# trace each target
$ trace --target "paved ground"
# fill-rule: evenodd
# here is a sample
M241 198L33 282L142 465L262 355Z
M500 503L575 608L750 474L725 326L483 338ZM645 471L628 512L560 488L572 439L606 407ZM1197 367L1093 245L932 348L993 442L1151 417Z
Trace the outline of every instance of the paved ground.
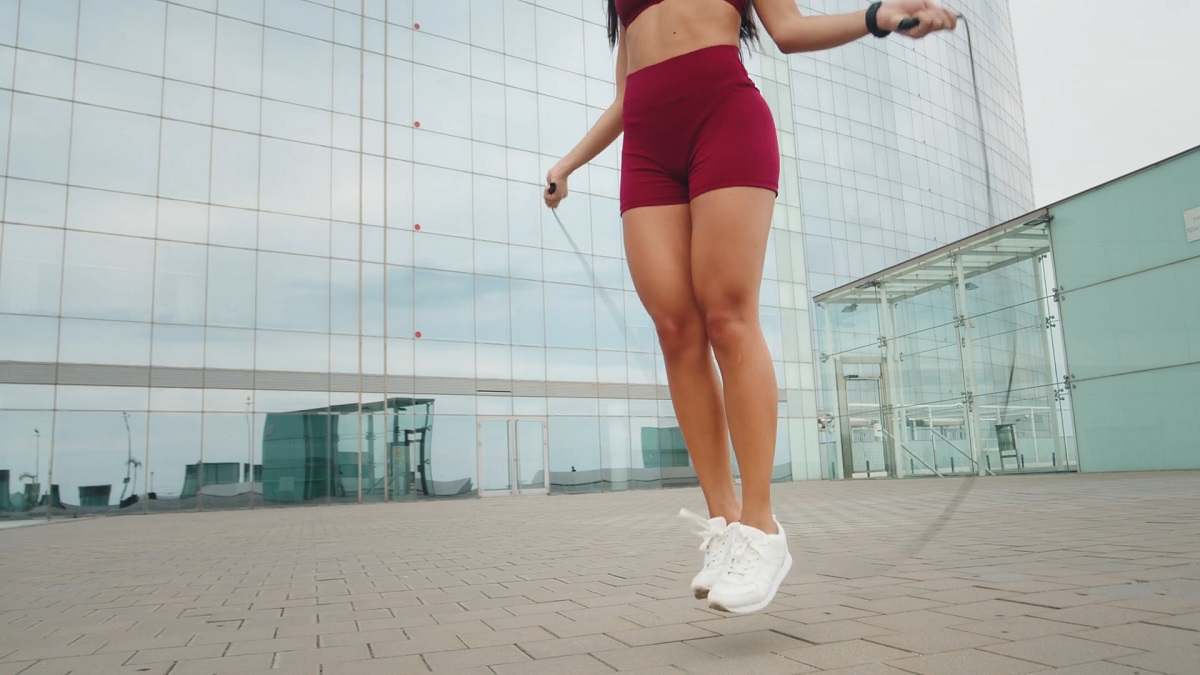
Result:
M342 674L458 672L503 675L630 672L649 674L713 673L968 674L1056 672L1096 674L1200 673L1200 473L1153 474L788 484L777 487L777 511L791 539L796 564L776 603L758 615L730 618L691 598L686 585L701 557L689 526L674 516L680 506L703 510L698 490L120 517L0 531L0 673L142 673L175 675L272 672Z

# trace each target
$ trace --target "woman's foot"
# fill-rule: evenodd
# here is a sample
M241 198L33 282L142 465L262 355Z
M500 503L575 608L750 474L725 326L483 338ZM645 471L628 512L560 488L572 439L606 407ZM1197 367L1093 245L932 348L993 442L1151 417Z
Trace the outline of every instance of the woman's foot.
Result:
M703 538L699 549L705 552L702 570L692 579L691 588L697 600L707 598L713 585L726 572L734 542L733 537L737 523L727 523L724 517L717 517L706 519L684 508L678 514L698 525L701 529L695 533Z
M776 534L767 534L760 530L740 523L734 525L733 544L726 572L710 587L707 597L710 607L717 610L740 614L756 612L763 609L771 603L792 565L792 560L782 526L775 520Z

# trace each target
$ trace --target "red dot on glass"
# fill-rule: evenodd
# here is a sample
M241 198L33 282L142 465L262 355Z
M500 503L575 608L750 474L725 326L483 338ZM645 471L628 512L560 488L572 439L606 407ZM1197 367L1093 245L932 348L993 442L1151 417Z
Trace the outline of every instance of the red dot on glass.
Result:
M421 230L421 226L420 224L416 224L415 226L414 224L414 230L419 231Z
M414 23L414 29L419 30L420 30L420 24L418 23Z
M415 337L419 339L420 338L422 337L422 333L420 331L416 331L415 333Z
M420 128L421 127L421 123L419 121L415 121L414 123L414 127L416 128Z

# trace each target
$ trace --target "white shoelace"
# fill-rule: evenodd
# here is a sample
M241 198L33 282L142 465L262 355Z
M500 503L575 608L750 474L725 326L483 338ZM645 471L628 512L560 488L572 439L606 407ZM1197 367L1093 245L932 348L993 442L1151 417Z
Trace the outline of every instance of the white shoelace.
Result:
M694 533L703 539L698 549L706 552L705 564L709 565L713 561L723 558L723 549L728 545L730 537L723 535L730 534L730 525L722 527L701 516L682 507L678 515L698 525L701 529Z
M755 537L744 534L738 537L733 549L728 573L730 577L746 578L759 568L760 562L765 557L764 552L758 547L767 545L765 537Z

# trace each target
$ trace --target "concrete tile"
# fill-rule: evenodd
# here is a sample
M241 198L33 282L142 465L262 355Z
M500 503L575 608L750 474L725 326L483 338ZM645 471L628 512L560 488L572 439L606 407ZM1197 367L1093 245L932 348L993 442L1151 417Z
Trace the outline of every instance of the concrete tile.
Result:
M1051 635L1080 632L1088 629L1077 624L1063 622L1027 616L1020 616L955 626L956 630L970 632L1010 641L1024 640Z
M755 655L726 657L719 660L685 664L677 668L692 675L728 675L732 673L743 673L747 675L795 675L804 673L817 672L816 669L776 654L759 654Z
M584 654L577 654L529 662L513 663L494 665L490 668L498 675L561 675L565 674L578 675L601 675L614 672L614 670L594 657Z
M688 624L677 624L606 633L608 636L632 647L673 642L679 642L701 638L712 637L712 633Z
M1049 620L1076 624L1097 628L1139 622L1158 623L1157 619L1168 615L1125 608L1107 604L1100 604L1061 609L1037 609L1029 612L1030 616L1035 616Z
M1191 647L1200 642L1200 633L1169 627L1138 623L1089 630L1073 634L1077 637L1094 641L1146 650L1162 650Z
M1154 652L1122 657L1115 657L1110 660L1116 663L1130 666L1139 669L1145 669L1169 675L1194 675L1197 671L1197 664L1200 664L1200 648L1194 646L1185 648L1158 650Z
M1044 670L1044 666L987 652L976 650L961 650L905 659L889 661L888 664L906 671L920 675L962 675L966 673L973 675L1016 675Z
M557 639L545 640L523 643L517 646L535 659L545 659L577 654L598 652L615 649L623 649L628 646L607 635L599 634Z
M669 643L597 652L593 656L618 671L624 671L668 665L685 665L696 662L712 660L716 657L704 651L682 643Z
M1100 644L1090 641L1063 635L1024 640L1017 642L980 647L982 650L1046 665L1060 667L1100 661L1116 657L1139 653L1140 650L1106 644Z
M751 656L757 654L779 652L810 645L802 641L774 631L757 631L686 641L687 644L723 658Z
M455 670L472 667L493 666L504 664L517 663L528 665L531 661L529 656L513 645L500 645L474 649L447 651L426 654L424 658L430 669L436 672L440 671Z
M932 654L962 650L1002 642L1002 639L967 632L951 627L931 630L869 637L869 641L919 654Z
M809 625L796 623L791 626L775 629L784 634L814 644L821 644L860 639L891 634L891 630L856 621L835 621Z
M913 653L861 640L854 640L832 644L808 646L780 652L782 656L822 670L855 666L903 658Z

